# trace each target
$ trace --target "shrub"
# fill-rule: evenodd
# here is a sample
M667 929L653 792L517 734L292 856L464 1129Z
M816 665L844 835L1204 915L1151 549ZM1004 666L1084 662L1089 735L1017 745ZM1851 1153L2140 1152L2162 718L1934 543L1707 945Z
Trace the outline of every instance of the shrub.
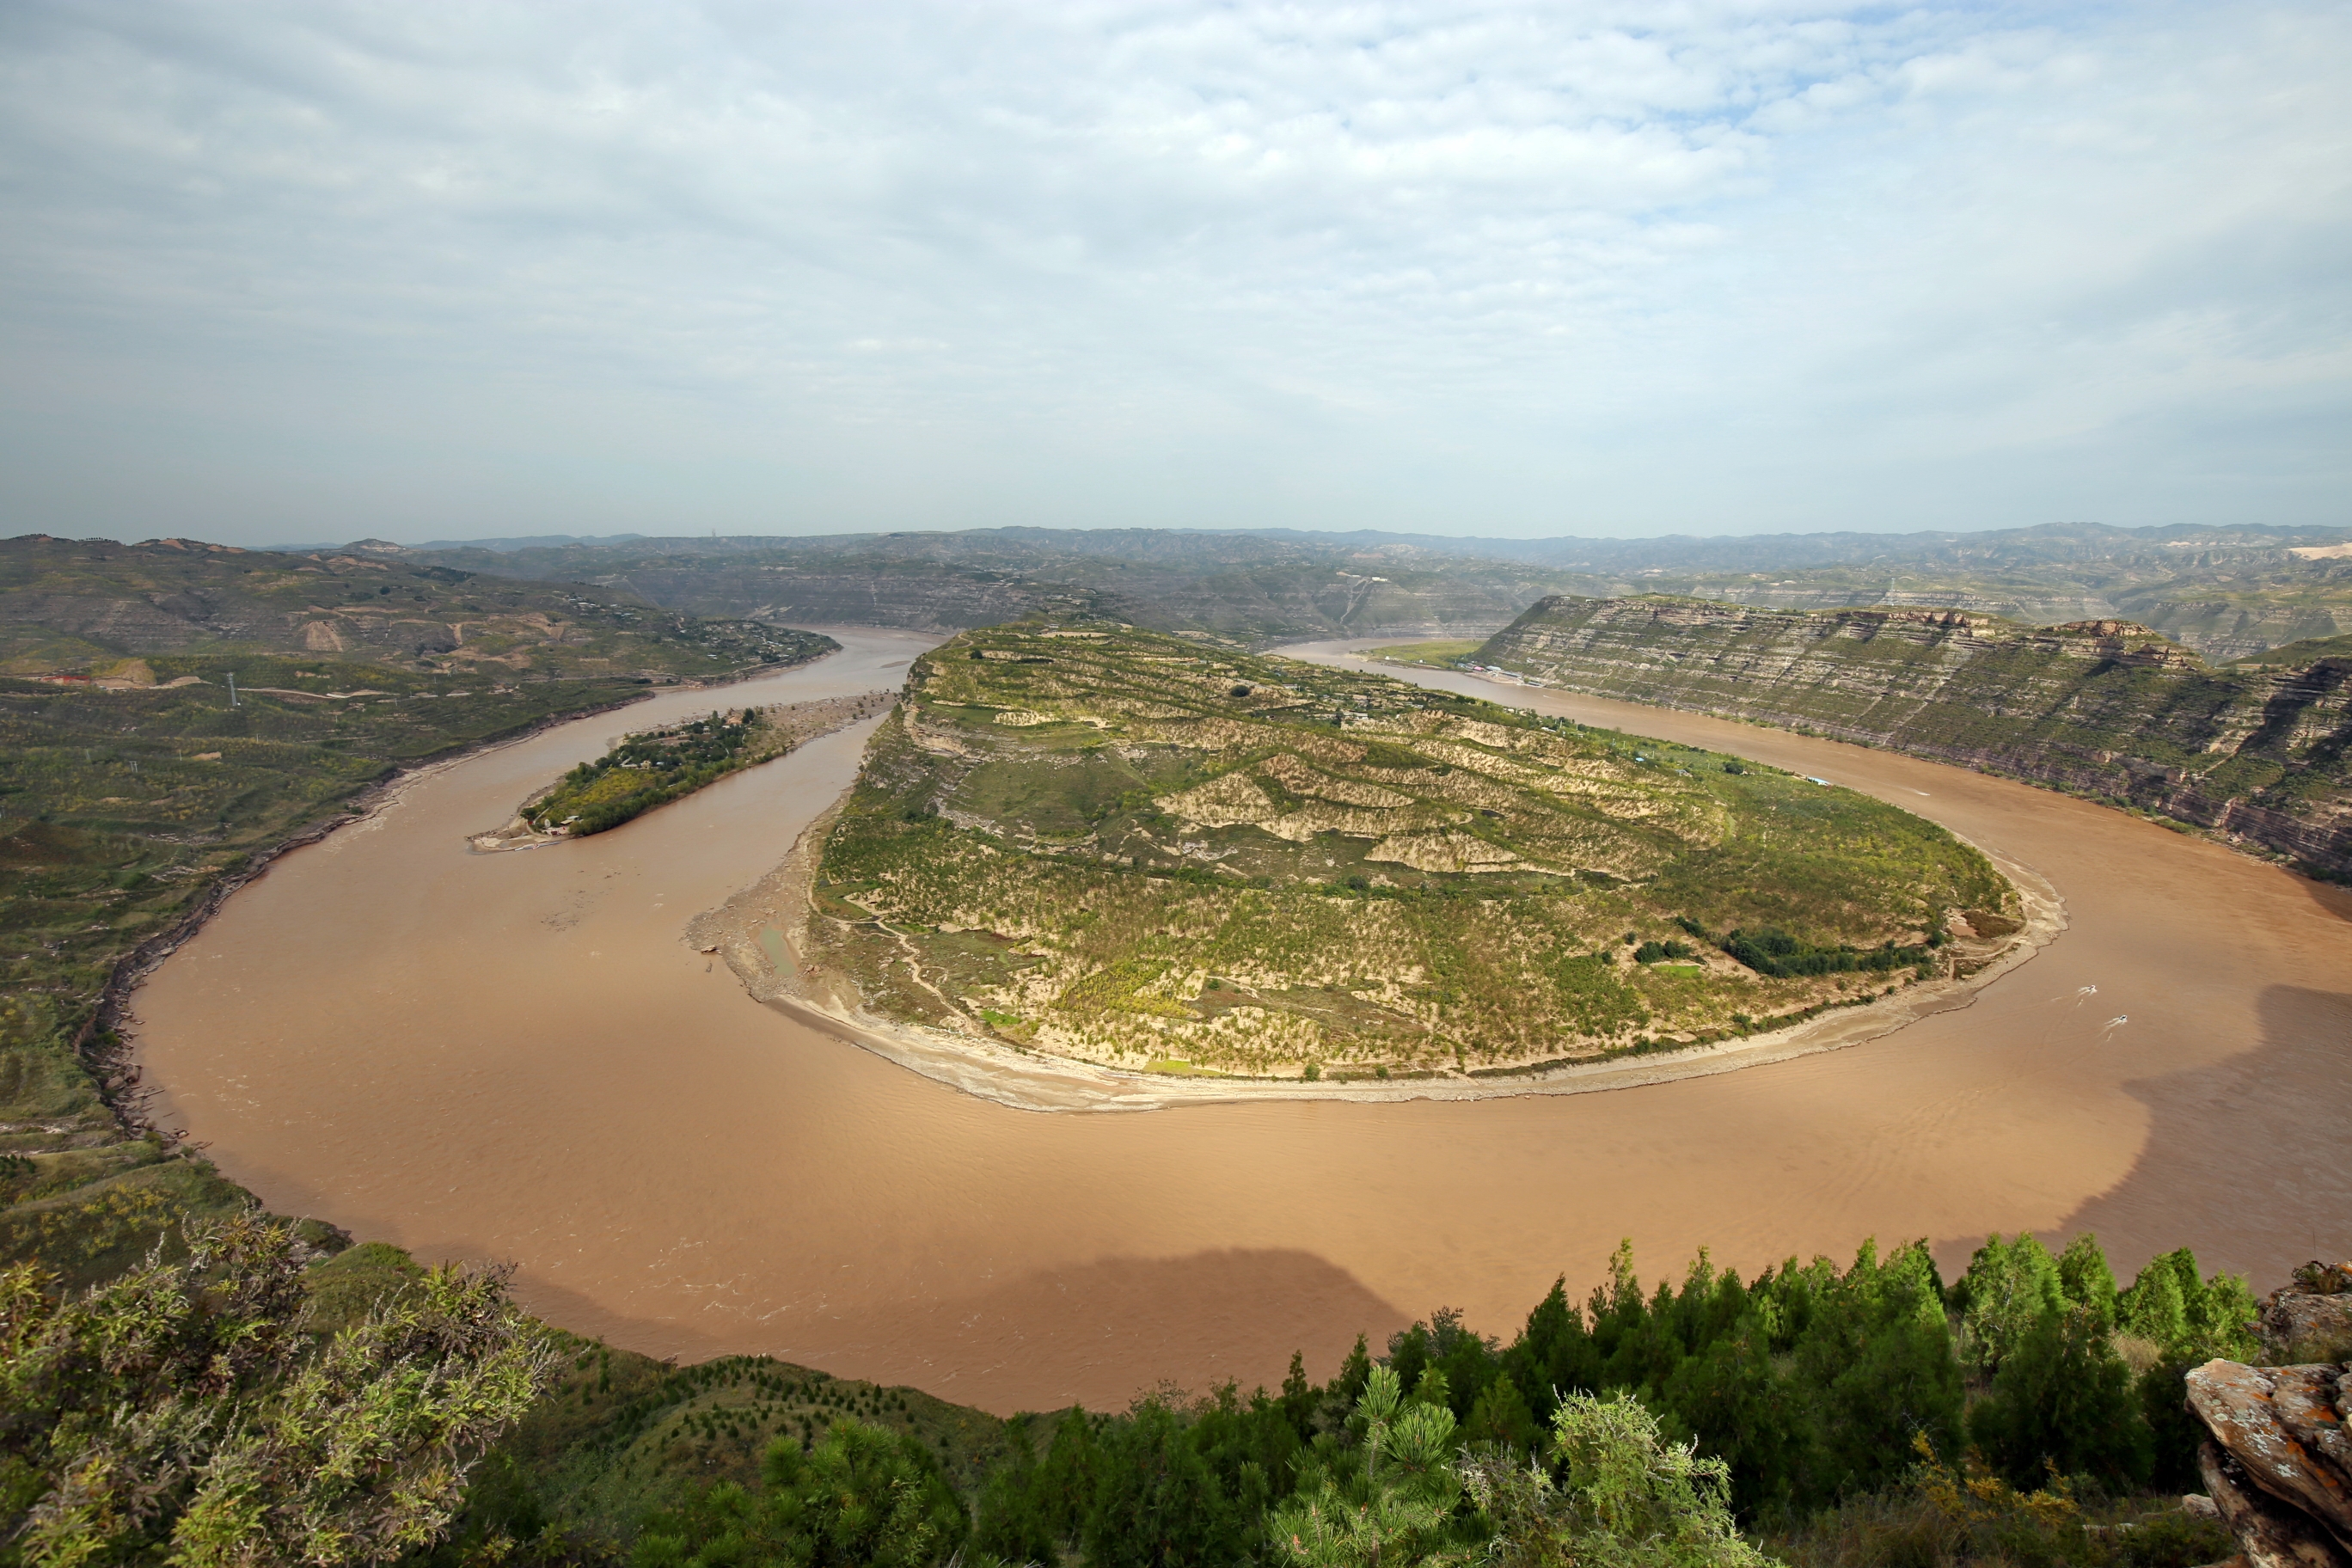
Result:
M766 1450L757 1492L730 1481L708 1485L647 1522L630 1558L634 1568L926 1568L953 1557L968 1531L965 1511L933 1456L919 1439L843 1417L805 1457L796 1442L780 1438Z
M1769 1560L1739 1535L1727 1503L1728 1472L1722 1459L1699 1458L1692 1445L1666 1442L1655 1415L1628 1394L1607 1399L1571 1394L1554 1413L1549 1456L1558 1471L1491 1459L1472 1459L1464 1467L1470 1495L1496 1528L1488 1560L1507 1568L1570 1563L1622 1568L1759 1568Z
M436 1540L457 1510L466 1475L494 1436L538 1397L550 1361L541 1338L507 1296L504 1272L444 1268L426 1272L323 1342L304 1330L305 1289L291 1227L249 1214L188 1229L184 1262L150 1261L78 1297L52 1296L32 1265L0 1270L0 1532L27 1562L381 1563Z

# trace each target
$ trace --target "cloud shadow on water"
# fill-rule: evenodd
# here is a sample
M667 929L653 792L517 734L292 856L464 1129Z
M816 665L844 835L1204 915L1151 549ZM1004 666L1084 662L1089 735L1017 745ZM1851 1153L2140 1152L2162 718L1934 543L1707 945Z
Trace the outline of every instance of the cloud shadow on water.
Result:
M2255 1049L2205 1066L2127 1083L2125 1090L2148 1108L2151 1121L2141 1155L2123 1182L2082 1205L2043 1239L2053 1246L2086 1230L2096 1234L2125 1282L2149 1256L2186 1245L2194 1248L2202 1268L2244 1273L2260 1294L2283 1283L2289 1268L2308 1258L2352 1256L2352 995L2300 987L2270 986L2260 1001L2261 1043Z
M765 1315L747 1303L674 1319L625 1318L548 1281L525 1279L520 1292L535 1311L565 1326L646 1353L693 1361L730 1353L766 1353L842 1375L912 1387L1002 1414L1080 1405L1116 1410L1155 1385L1172 1384L1197 1394L1231 1379L1244 1388L1278 1384L1293 1351L1303 1352L1310 1377L1328 1379L1360 1331L1378 1345L1407 1321L1404 1315L1338 1265L1300 1249L1222 1249L1162 1259L1118 1257L1035 1271L965 1293L851 1300Z

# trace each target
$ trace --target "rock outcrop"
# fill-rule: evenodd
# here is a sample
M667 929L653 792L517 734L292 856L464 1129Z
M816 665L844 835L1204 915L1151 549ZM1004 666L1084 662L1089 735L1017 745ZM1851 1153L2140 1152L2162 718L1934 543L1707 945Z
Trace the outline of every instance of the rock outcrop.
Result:
M2133 805L2262 847L2330 877L2352 874L2352 795L2342 761L2352 736L2352 658L2332 654L2301 664L2215 668L2147 627L2110 618L2036 628L1950 609L1769 610L1690 600L1552 598L1539 602L1486 644L1475 660L1576 691L1782 725L2022 778Z
M2352 1402L2352 1368L2338 1360L2259 1366L2216 1360L2190 1371L2186 1380L2189 1407L2210 1435L2200 1453L2200 1468L2213 1510L2236 1540L2248 1568L2352 1568L2352 1441L2344 1424ZM2297 1272L2296 1288L2274 1293L2266 1303L2257 1328L2268 1355L2294 1352L2342 1326L2352 1310L2352 1265L2309 1265Z
M2352 1264L2322 1264L2314 1262L2298 1268L2293 1285L2274 1292L2264 1301L2255 1327L2268 1360L2277 1363L2352 1362Z

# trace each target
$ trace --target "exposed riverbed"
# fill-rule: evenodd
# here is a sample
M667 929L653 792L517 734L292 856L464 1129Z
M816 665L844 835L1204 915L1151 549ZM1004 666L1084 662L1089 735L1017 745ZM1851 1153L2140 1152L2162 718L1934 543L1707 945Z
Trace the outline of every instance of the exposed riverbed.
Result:
M1901 803L2050 880L2071 926L1966 1007L1850 1049L1621 1092L1463 1103L1209 1105L1139 1115L1041 1116L963 1095L757 1005L727 969L679 940L688 921L765 874L851 778L870 723L833 734L607 834L519 854L469 855L466 837L505 821L522 796L620 731L727 703L796 701L896 685L926 638L852 628L841 655L721 693L681 693L577 722L417 779L380 816L286 858L169 961L135 999L147 1079L222 1167L273 1204L436 1256L513 1258L524 1300L557 1322L661 1355L758 1351L999 1409L1120 1402L1151 1381L1277 1380L1293 1347L1325 1376L1359 1330L1378 1336L1440 1303L1506 1335L1559 1272L1589 1286L1619 1237L1632 1236L1645 1273L1678 1272L1697 1246L1745 1271L1784 1256L1927 1235L1949 1268L1990 1229L2097 1230L2123 1268L2179 1243L2264 1281L2302 1258L2352 1251L2352 931L2342 895L2115 811L1912 759L1697 717L1424 673L1427 682L1759 758Z

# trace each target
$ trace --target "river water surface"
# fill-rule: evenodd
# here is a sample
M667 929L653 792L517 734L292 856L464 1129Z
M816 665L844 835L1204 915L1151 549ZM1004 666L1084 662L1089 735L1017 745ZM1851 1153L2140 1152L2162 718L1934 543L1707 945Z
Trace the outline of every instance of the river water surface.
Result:
M1585 1096L1393 1105L1280 1102L1102 1115L1024 1113L967 1097L767 1011L679 936L688 920L766 872L851 778L870 724L834 735L596 838L519 853L471 855L466 836L501 825L522 796L621 731L728 703L795 700L898 685L926 638L853 627L830 659L718 693L685 692L568 725L419 778L383 814L282 859L166 963L136 997L139 1047L160 1107L266 1202L437 1258L515 1259L521 1299L559 1324L662 1356L758 1352L993 1409L1118 1405L1153 1382L1277 1381L1295 1348L1325 1377L1360 1331L1379 1337L1442 1304L1507 1337L1559 1274L1589 1288L1623 1236L1647 1274L1678 1273L1698 1247L1747 1272L1790 1256L1928 1237L1948 1272L1989 1230L2096 1231L2122 1271L2179 1244L2268 1288L2295 1261L2352 1253L2352 907L2336 892L2111 810L1906 757L1687 715L1434 675L1429 682L1765 760L1902 804L2042 873L2066 900L2071 929L1969 1005L1861 1047L1708 1078Z

